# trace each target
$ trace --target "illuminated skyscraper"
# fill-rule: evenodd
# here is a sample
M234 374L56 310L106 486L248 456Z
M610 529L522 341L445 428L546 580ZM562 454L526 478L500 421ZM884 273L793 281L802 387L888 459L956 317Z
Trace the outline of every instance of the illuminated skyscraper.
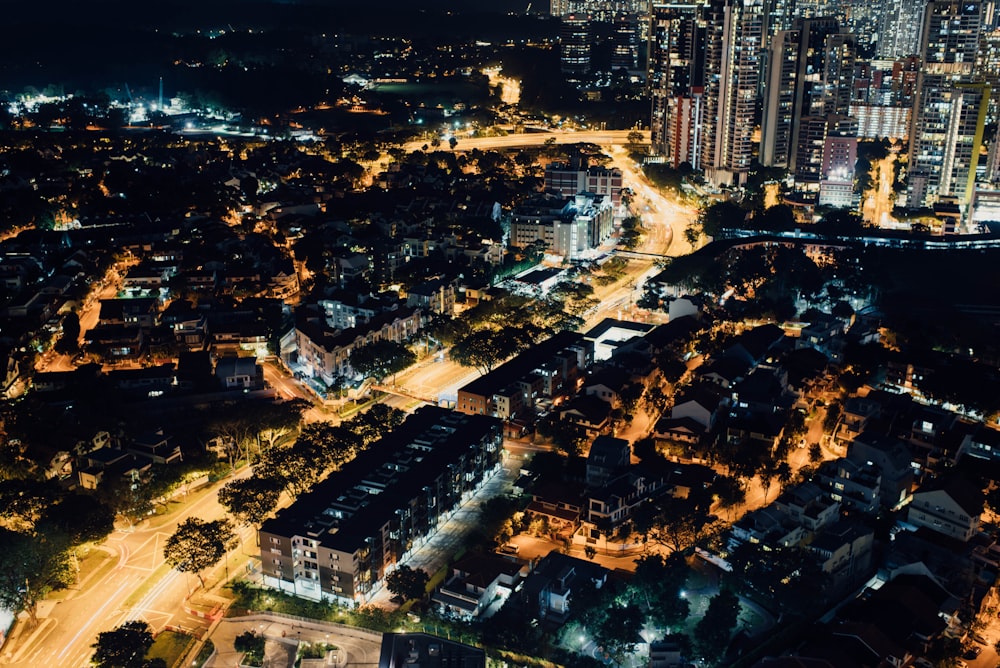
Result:
M686 162L699 169L703 118L701 113L704 85L705 27L703 6L692 3L656 3L652 7L649 37L649 67L647 76L652 102L651 123L653 151L675 167Z
M916 99L910 135L907 205L911 207L931 206L945 196L956 197L961 207L971 202L991 87L975 80L975 65L981 31L982 9L980 0L930 0L925 10L921 42L922 67L918 75Z
M715 185L743 185L754 158L753 139L762 50L764 5L762 0L710 0L706 10L706 42L703 135L701 145L701 166L707 179Z
M920 46L920 28L922 24L922 15L926 3L919 0L883 0L879 20L879 38L877 44L877 55L879 59L894 60L918 54Z
M590 17L585 14L570 14L563 17L560 33L560 52L561 70L570 81L579 81L590 71L590 55L591 51L590 36Z

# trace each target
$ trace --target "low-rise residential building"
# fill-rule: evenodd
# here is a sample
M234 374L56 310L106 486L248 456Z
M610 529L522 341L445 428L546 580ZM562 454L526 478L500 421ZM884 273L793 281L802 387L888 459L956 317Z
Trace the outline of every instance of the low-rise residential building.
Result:
M442 278L435 278L410 288L407 293L407 306L418 308L423 312L434 313L451 317L454 313L456 298L456 292L454 282L448 281Z
M567 330L562 330L550 338L537 344L493 370L459 389L457 395L456 409L464 413L492 415L506 420L516 416L519 410L533 408L541 397L553 397L572 388L593 361L593 345L580 334Z
M597 564L556 552L551 552L540 561L519 590L518 604L522 605L526 614L532 618L541 620L554 624L565 622L570 612L574 588L600 588L606 583L609 573L607 569Z
M979 532L980 518L984 510L984 501L982 492L976 488L972 482L953 475L943 478L936 479L922 486L913 493L907 516L909 523L961 541L966 543Z
M618 168L595 165L589 166L570 163L551 163L545 168L543 188L547 191L553 191L565 197L571 197L579 193L586 192L608 197L616 209L621 205L622 173Z
M249 390L264 389L264 378L262 365L258 364L255 357L241 357L227 356L218 360L214 372L215 377L224 389L240 389Z
M317 600L340 600L365 602L382 587L384 577L443 523L453 510L499 469L502 449L501 421L484 416L465 415L435 407L422 407L400 426L261 526L260 545L264 584L293 594Z
M409 307L401 307L395 310L379 313L363 324L345 330L330 330L315 312L303 311L297 313L298 321L295 328L298 363L307 375L321 380L328 385L333 385L337 378L351 378L356 374L350 365L350 354L357 348L379 341L406 342L419 331L421 324L421 310Z
M504 603L520 581L524 567L518 562L501 557L485 555L473 555L464 558L453 564L448 578L431 597L431 602L438 604L445 613L463 619L486 618L493 615Z

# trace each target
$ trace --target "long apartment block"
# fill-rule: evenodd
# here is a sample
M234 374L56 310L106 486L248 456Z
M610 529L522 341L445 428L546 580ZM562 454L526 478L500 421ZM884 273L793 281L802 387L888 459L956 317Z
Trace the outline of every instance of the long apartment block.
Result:
M415 412L404 423L264 524L259 535L264 584L305 598L366 602L381 588L385 574L430 536L470 494L475 492L500 466L502 451L501 420L486 416L468 415L428 405Z

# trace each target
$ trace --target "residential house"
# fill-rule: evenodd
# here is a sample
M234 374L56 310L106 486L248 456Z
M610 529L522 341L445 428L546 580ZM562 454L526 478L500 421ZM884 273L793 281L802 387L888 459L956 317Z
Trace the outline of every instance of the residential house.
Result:
M123 325L100 325L87 331L84 336L84 342L87 350L101 357L108 362L135 361L139 359L145 350L146 336L141 328L127 327Z
M845 401L840 420L835 430L834 437L837 442L843 445L849 444L872 424L880 415L880 406L878 402L862 397L850 397Z
M612 549L622 551L634 548L639 546L615 537L615 529L631 517L637 507L669 491L663 474L643 472L635 465L630 470L600 487L588 491L585 498L587 504L584 513L585 518L580 527L573 537L574 544L599 547L606 552Z
M595 361L603 361L609 359L622 343L649 333L655 327L647 324L610 318L606 318L585 333L583 337L593 342Z
M683 655L683 649L679 643L663 640L665 641L654 641L649 644L649 668L682 668L685 664L682 659Z
M255 357L239 357L227 356L219 359L216 364L214 374L221 386L226 389L232 389L255 390L264 388L264 380L263 367L257 362Z
M153 398L161 396L172 391L177 386L177 377L174 363L167 363L161 365L136 369L117 369L109 371L106 375L108 380L112 386L125 393L147 398Z
M524 510L533 517L545 518L548 523L550 533L564 536L568 539L576 530L582 517L584 509L583 491L581 485L559 482L542 481L531 485L531 500Z
M474 554L465 557L451 565L449 576L431 597L431 602L439 605L444 613L462 619L488 618L500 608L520 582L524 568L521 564L502 557L479 554Z
M840 514L841 504L826 497L818 484L811 482L806 482L786 489L776 498L772 505L777 509L788 514L796 523L810 532L814 533L836 521Z
M745 359L738 357L720 357L706 364L703 369L699 369L699 377L723 388L730 389L744 379L752 367Z
M731 407L734 412L748 412L758 414L770 414L787 411L793 403L793 396L787 393L787 375L770 369L757 368L741 381L733 386L731 392Z
M623 439L602 435L595 439L588 453L586 463L586 482L588 486L600 487L629 468L631 452L630 443Z
M877 514L880 508L881 473L874 463L853 458L838 458L840 459L823 462L818 469L816 477L817 482L830 496L833 500L841 503L844 508L870 514Z
M909 497L914 481L914 472L912 466L912 452L905 442L873 432L865 431L854 439L848 448L848 458L856 461L871 462L878 468L881 478L879 493L880 503L886 508L894 508L900 505Z
M442 276L414 286L407 291L407 306L418 308L425 313L433 313L450 317L454 314L456 295L455 282L446 280Z
M741 359L753 367L765 360L769 352L776 348L784 339L785 335L783 330L776 325L767 324L759 326L751 329L738 336L732 345L724 350L722 356Z
M584 394L597 397L608 403L614 408L622 407L622 398L631 383L630 374L625 370L615 367L605 367L592 374L584 382L583 388Z
M225 311L209 311L207 315L207 328L211 335L210 349L217 355L235 354L244 351L262 355L267 354L270 334L268 323L254 310L242 308L237 310Z
M530 617L554 625L562 624L568 618L574 587L601 588L607 581L609 571L598 564L556 552L551 552L536 565L534 571L526 578L518 593L518 603L523 606Z
M138 298L134 299L101 299L100 304L100 312L98 320L98 326L114 326L135 327L150 329L158 324L158 300L154 298Z
M168 434L161 427L137 435L130 444L126 446L126 450L134 455L148 459L154 463L161 464L169 464L182 461L182 453L179 445L175 444L172 435Z
M162 287L166 287L168 281L171 274L165 269L156 267L139 265L128 270L123 280L123 290L128 293L146 293L159 290Z
M984 511L984 498L982 493L973 482L957 475L950 475L935 479L917 489L913 494L907 510L907 519L909 523L964 542L970 541L979 531L981 515Z
M103 447L80 456L77 461L77 473L80 486L85 489L95 489L105 481L114 478L127 477L136 482L152 466L153 461L145 456L127 451L108 447Z
M796 348L804 348L809 347L819 351L831 359L836 360L840 358L840 347L837 345L844 333L844 324L840 319L830 315L819 314L801 330L800 334L795 343Z
M967 456L975 459L993 462L1000 461L1000 430L980 424L978 428L964 435L959 452L959 457Z
M684 389L677 398L671 412L671 419L690 418L699 424L706 430L711 430L715 425L720 406L721 400L719 396L703 385L695 385Z
M872 574L873 562L874 534L873 529L855 520L840 520L824 528L815 535L807 548L818 560L822 571L830 577L829 587L834 590L842 590L868 578Z
M687 417L675 418L661 418L654 426L652 434L655 440L674 442L689 445L696 445L700 443L707 433L706 427L693 418Z
M771 547L787 547L800 545L805 541L809 534L806 529L787 513L772 505L768 505L759 509L748 512L733 524L730 533L730 542L731 546L741 543L759 543Z
M559 413L561 419L583 428L589 437L595 437L608 431L611 425L611 405L598 397L591 395L582 395L571 400Z

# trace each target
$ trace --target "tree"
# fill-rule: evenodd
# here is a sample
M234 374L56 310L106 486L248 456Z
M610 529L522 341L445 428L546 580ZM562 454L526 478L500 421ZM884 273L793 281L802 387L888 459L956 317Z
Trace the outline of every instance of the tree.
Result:
M242 663L249 664L255 664L261 662L264 657L266 641L264 637L251 630L238 635L234 640L234 649L245 654Z
M746 490L737 478L727 476L717 476L711 485L712 492L719 502L719 507L726 510L731 518L732 510L744 503L746 498Z
M429 577L428 573L421 569L413 569L404 564L385 576L386 587L390 592L407 600L424 598Z
M247 478L231 481L218 491L218 500L237 520L257 528L263 521L276 507L280 496L281 486L277 481L267 478L252 476Z
M402 371L416 362L416 355L402 344L387 340L379 340L352 350L349 360L352 369L365 377L373 377L380 381L386 377Z
M69 542L66 536L54 530L44 534L32 534L0 528L0 583L0 607L17 612L22 611L27 613L32 626L37 626L37 604L51 591L62 588L72 582L68 548Z
M707 509L696 504L693 499L676 497L667 494L654 501L643 504L635 512L633 521L636 531L651 540L675 551L681 551L691 547L699 540L706 528L716 519L707 513Z
M40 531L48 534L54 529L65 534L73 544L102 541L113 531L114 513L111 508L93 495L87 494L71 493L47 509L40 523Z
M139 620L127 622L112 630L99 633L97 640L92 646L95 650L91 662L100 668L142 668L149 665L144 658L155 639L147 623Z
M201 572L217 564L236 543L236 535L229 520L223 519L206 522L194 517L190 517L180 524L172 535L167 538L164 547L164 556L167 563L178 571L195 573L204 588L205 583Z
M276 443L297 429L302 420L302 414L311 407L310 403L303 399L293 399L289 401L262 403L254 412L258 439L265 450L275 447Z
M642 613L636 606L624 605L616 602L607 609L607 614L594 630L594 639L612 659L619 663L624 659L625 655L631 653L642 640L640 633L645 618Z
M740 606L738 596L729 589L723 588L710 601L705 615L697 624L694 631L694 638L699 650L704 657L714 661L719 659L727 649L732 632L738 620Z
M490 372L499 364L530 345L530 338L525 336L520 328L513 327L503 330L495 330L491 328L485 328L474 331L456 341L450 352L451 358L461 366L476 368L484 375Z
M406 412L381 403L376 403L366 411L355 416L344 425L348 434L359 437L361 441L360 445L366 446L378 440L403 423L406 417Z
M69 354L77 352L79 348L80 325L79 316L74 312L70 312L63 318L62 325L62 334L55 346L57 352Z
M742 228L745 223L746 212L737 205L729 201L723 201L714 203L700 213L698 220L703 234L714 238L719 236L725 228Z
M636 561L635 576L629 584L630 597L648 614L652 623L659 627L674 627L680 625L687 619L690 609L689 601L680 595L687 580L690 569L681 552L674 552L665 558L658 554L647 555Z

